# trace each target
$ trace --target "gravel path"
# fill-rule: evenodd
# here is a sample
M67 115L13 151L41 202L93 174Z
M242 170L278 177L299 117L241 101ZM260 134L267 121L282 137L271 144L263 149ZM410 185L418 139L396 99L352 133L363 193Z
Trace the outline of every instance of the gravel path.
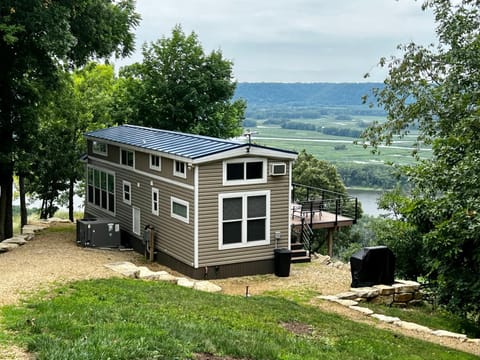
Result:
M121 261L129 261L138 265L145 265L145 261L141 255L131 251L101 250L80 247L76 246L74 232L50 232L37 234L33 240L14 250L0 255L0 305L14 304L30 293L43 289L47 289L56 283L62 283L75 280L121 276L105 267L104 264ZM280 278L273 275L265 275L218 280L213 282L222 287L224 293L234 295L244 295L248 285L250 296L259 295L267 291L276 290L298 292L304 290L312 290L323 295L332 295L349 290L351 278L348 267L327 265L324 258L316 259L310 264L293 264L288 278ZM323 310L338 313L354 320L403 334L475 354L480 356L480 345L444 338L440 338L425 334L407 330L381 323L342 306L319 300L312 303ZM0 359L31 359L30 355L17 347L0 344ZM166 270L175 275L179 275L158 264L147 264L153 271Z

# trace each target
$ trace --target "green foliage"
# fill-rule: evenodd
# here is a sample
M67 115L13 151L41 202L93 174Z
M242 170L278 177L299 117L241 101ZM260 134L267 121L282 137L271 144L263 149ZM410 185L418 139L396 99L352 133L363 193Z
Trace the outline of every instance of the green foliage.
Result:
M135 124L164 129L180 131L225 138L240 135L246 105L243 100L231 101L237 84L232 79L232 62L224 59L220 50L205 54L196 34L185 35L180 25L173 29L171 38L163 38L143 47L143 62L128 66L121 70L122 84L119 95L124 111L118 113L118 122Z
M279 298L258 296L249 298L206 293L176 286L172 284L124 279L111 279L76 282L59 288L52 294L45 293L43 298L32 300L21 305L2 308L2 321L18 341L23 341L39 359L193 359L197 353L207 353L222 357L253 359L388 359L397 358L474 359L473 355L463 353L348 320L334 314L322 312L315 308Z
M480 47L480 8L477 0L465 0L453 3L448 1L435 0L424 3L424 8L433 9L437 23L438 46L425 47L413 43L399 47L403 52L403 58L381 59L381 65L388 68L389 74L385 82L385 87L374 91L375 100L388 112L388 122L375 124L365 131L365 140L374 146L391 143L394 136L406 136L412 128L419 128L415 144L432 143L433 161L421 161L416 165L404 170L412 188L410 205L402 209L401 213L411 230L419 234L425 263L424 276L438 286L441 302L464 316L471 316L480 322L480 283L478 277L480 270L480 189L478 185L480 170L480 87L480 66L478 54Z

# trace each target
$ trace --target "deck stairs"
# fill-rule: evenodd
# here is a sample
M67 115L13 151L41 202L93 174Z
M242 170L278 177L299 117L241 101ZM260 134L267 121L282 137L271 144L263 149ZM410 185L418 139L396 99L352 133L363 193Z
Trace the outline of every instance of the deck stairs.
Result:
M301 243L292 243L291 246L291 263L306 263L311 262L311 258L309 255L309 251L305 249L303 244Z

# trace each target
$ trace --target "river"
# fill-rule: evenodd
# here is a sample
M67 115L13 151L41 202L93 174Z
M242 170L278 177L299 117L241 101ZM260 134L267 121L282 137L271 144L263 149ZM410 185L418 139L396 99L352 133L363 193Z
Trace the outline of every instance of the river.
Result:
M348 191L349 195L353 197L357 197L361 204L362 205L363 213L367 215L374 216L378 216L384 213L384 211L378 209L377 205L377 201L379 197L383 194L384 190L364 190L350 189L346 191Z

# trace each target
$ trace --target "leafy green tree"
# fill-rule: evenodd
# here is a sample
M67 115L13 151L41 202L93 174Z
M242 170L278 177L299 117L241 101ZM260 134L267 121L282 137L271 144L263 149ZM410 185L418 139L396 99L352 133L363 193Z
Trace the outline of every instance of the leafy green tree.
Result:
M111 0L45 1L17 0L0 1L0 136L2 140L0 144L0 240L11 236L13 231L12 222L12 187L14 171L27 172L27 169L16 169L16 157L29 152L29 142L34 136L38 123L34 112L42 97L43 88L55 86L58 72L56 67L63 66L83 65L90 57L102 58L109 57L113 53L119 56L127 55L133 50L134 37L130 30L138 24L139 16L135 13L133 0L115 1Z
M124 67L120 73L122 80L119 87L120 108L118 112L118 122L129 123L171 130L181 131L226 138L240 135L246 106L243 100L231 101L237 84L232 79L232 62L224 59L220 50L205 54L196 34L185 35L179 25L173 29L171 38L164 38L143 47L143 62Z
M412 127L418 127L417 147L426 142L432 144L433 158L427 161L419 161L415 166L404 168L411 185L411 205L402 209L402 215L409 225L414 227L423 244L426 269L422 275L437 284L441 302L458 313L473 315L479 321L480 306L480 189L478 185L480 178L480 39L480 2L476 0L449 1L432 0L424 2L423 9L433 9L437 24L438 45L425 47L412 43L401 47L403 54L402 58L381 59L381 65L388 68L389 73L385 81L385 87L374 92L375 100L388 112L388 120L382 124L375 124L365 132L364 137L371 145L390 144L398 136L405 136Z

